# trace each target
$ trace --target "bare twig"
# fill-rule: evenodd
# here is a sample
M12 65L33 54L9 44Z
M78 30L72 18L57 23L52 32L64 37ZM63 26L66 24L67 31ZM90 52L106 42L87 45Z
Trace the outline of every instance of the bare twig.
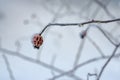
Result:
M102 8L103 8L103 9L110 18L115 19L115 15L114 17L109 10L108 10L106 5L104 5L101 1L97 0L93 0ZM107 4L109 4L108 1ZM109 0L109 2L110 2L110 1Z
M81 41L81 45L80 43L79 47L76 57L74 64L74 66L76 66L79 60L84 46L85 40L87 38L85 38ZM92 5L93 1L94 0L90 1L89 1L87 5L88 6L86 6L82 9L84 10L88 10L87 9L83 9L85 8L91 7L89 6ZM94 19L98 13L99 9L96 9L94 12L94 14L92 14L92 18ZM89 28L90 24L89 23L87 30L86 28L86 34ZM83 12L82 10L81 14ZM88 13L89 13L89 12L88 11Z
M63 6L61 5L58 9L56 13L54 15L51 21L51 23L53 23L58 19L60 11L62 10ZM39 60L41 53L43 49L43 48L42 46L39 50L39 51L37 55L37 59ZM46 36L48 32L48 30L44 36L44 41Z
M87 38L94 46L99 52L102 57L106 56L104 54L98 45L88 36L86 36Z
M103 57L99 57L88 60L78 65L73 69L76 70L85 65L88 65L89 63L101 60L107 59L111 56L107 56ZM120 57L120 54L117 54L112 57L116 58Z
M94 74L88 73L87 78L87 80L89 80L89 77L94 76L98 77L97 76L97 74L95 72Z
M79 26L88 24L93 23L108 23L120 21L120 18L117 19L107 20L102 20L104 21L100 20L93 20L85 22L79 23L51 23L46 26L45 27L40 33L41 36L42 34L48 27L53 26Z
M63 73L55 76L50 79L50 80L54 80L64 76L68 74L71 75L73 71L71 70L68 71Z
M107 6L102 3L102 2L98 0L94 0L106 13L111 19L115 19L116 17L108 10ZM120 27L115 27L110 31L112 32L118 29ZM120 25L120 22L117 22L118 25ZM110 2L112 0L108 1ZM107 4L109 4L108 2Z
M53 80L58 78L67 74L70 74L77 70L80 66L81 65L78 65L74 67L75 68L67 72L63 73L59 75L57 75L52 78ZM98 26L95 27L98 28L109 41L115 46L117 45L106 35L106 33ZM87 64L90 62L92 62L98 60L102 58L103 59L105 59L107 56L104 55L104 58L103 56L100 58L95 58L91 60L88 61ZM89 27L86 29L89 30L91 28ZM86 63L85 62L85 64L86 64ZM83 65L84 65L84 64L83 63Z
M4 60L7 67L7 69L9 73L10 78L11 80L15 80L15 78L13 74L13 72L10 66L10 64L6 56L7 55L2 54L4 55L2 55Z
M113 42L110 38L104 31L104 30L99 27L100 26L94 25L93 24L93 28L95 26L95 28L99 29L102 33L108 40L109 42L115 46L117 45L117 44Z
M78 51L75 58L74 67L78 64L82 51L85 43L85 39L87 38L84 38L81 42L79 46Z
M6 49L0 48L0 52L2 52L8 55L10 55L15 56L19 58L27 61L38 65L42 66L47 69L51 70L51 69L58 73L62 73L66 72L62 70L52 66L48 64L41 61L39 61L35 59L28 57L20 53L12 51ZM77 76L73 74L72 75L68 74L65 76L68 76L74 79L79 80L83 80Z
M56 59L56 55L53 55L52 62L51 60L51 64L53 67ZM55 75L55 74L52 68L51 73L54 77Z
M111 60L115 54L120 45L120 43L118 46L117 44L112 54L107 61L103 66L101 70L100 71L99 76L98 74L97 80L100 80L102 74L108 64Z
M111 33L112 32L109 32L105 30L104 30L107 35L113 40L114 40L115 43L119 43L119 40L116 39Z
M71 74L80 68L91 63L96 62L100 60L108 59L110 56L105 56L103 57L98 57L91 59L88 60L76 66L72 69L68 71L61 74L57 75L50 79L53 80L59 78L68 74ZM116 58L120 57L120 54L117 54L112 57Z

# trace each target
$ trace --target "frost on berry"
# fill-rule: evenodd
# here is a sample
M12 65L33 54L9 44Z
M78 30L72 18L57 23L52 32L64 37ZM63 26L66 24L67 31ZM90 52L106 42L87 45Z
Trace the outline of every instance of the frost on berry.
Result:
M41 35L37 34L36 33L33 37L32 41L34 48L39 49L39 48L42 44L43 43L43 39Z

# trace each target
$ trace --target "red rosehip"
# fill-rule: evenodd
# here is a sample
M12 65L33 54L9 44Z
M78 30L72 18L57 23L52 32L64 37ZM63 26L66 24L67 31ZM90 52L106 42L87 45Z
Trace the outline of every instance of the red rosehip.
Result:
M39 34L35 34L32 40L32 41L34 48L40 49L39 48L42 44L43 43L43 39L41 35Z

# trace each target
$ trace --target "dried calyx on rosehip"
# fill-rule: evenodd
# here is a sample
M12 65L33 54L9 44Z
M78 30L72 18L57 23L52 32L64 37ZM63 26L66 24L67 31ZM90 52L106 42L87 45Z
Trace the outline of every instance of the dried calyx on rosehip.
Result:
M32 39L32 41L34 48L39 49L39 48L43 43L43 37L39 34L35 34Z
M87 31L88 30L85 30L81 32L80 35L81 38L84 39L85 35L86 37Z

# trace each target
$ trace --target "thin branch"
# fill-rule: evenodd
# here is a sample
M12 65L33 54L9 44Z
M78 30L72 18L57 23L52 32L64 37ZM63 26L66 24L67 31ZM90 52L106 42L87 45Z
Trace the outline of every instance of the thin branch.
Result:
M77 53L75 63L74 61L74 66L76 66L78 62L81 55L81 53L83 49L85 41L85 38L82 40ZM97 9L93 12L95 13L92 15L93 18L96 17L97 14L99 9ZM88 1L87 7L84 7L83 9L84 11L84 8L88 8L88 5L90 8L90 6L93 2L92 3L93 0L89 2ZM89 25L91 24L89 24L87 30L86 28L86 32L89 28ZM102 54L102 56L103 56L103 55Z
M109 10L108 10L106 5L104 5L101 1L97 0L93 0L102 8L103 8L103 9L106 13L107 15L113 19L115 19L115 15L114 17ZM108 5L110 2L109 0L109 3L107 2Z
M13 74L13 72L10 66L10 64L6 56L7 55L2 54L4 55L2 55L4 60L7 67L7 69L9 73L10 78L11 80L15 80L15 78Z
M76 66L75 65L74 69L71 70L62 74L54 76L51 80L53 79L53 80L58 78L67 74L70 74L77 70L78 66L80 67L80 65ZM115 46L118 45L114 43L106 34L99 26L96 26L96 28L98 28L109 41ZM95 58L91 60L90 60L86 63L85 64L89 63L90 61L90 63L100 59L103 58L101 59L105 59L107 56L102 57L104 56L100 57L102 58ZM86 29L89 30L91 28L89 27ZM84 64L83 63L83 65L84 65Z
M106 56L104 57L100 57L91 59L84 62L78 65L74 68L75 71L81 67L82 67L96 61L102 60L110 58L110 56ZM116 58L120 57L120 54L117 54L112 57Z
M104 31L104 30L99 27L100 26L95 25L92 26L94 27L95 26L95 28L99 29L108 40L109 42L115 46L118 45L112 41Z
M108 64L111 60L115 54L120 45L120 44L118 45L117 45L112 54L107 61L103 66L97 78L97 80L100 80L101 76L103 72L107 66Z
M57 75L50 79L51 80L53 80L59 78L68 74L71 74L80 68L91 63L96 62L100 60L108 59L110 56L105 56L103 57L99 57L91 59L88 60L76 66L72 69L68 71L61 74ZM117 54L112 57L116 58L120 57L120 54Z
M56 13L54 15L51 21L51 23L53 23L58 19L59 15L59 14L61 11L63 7L63 5L61 5L58 9ZM43 49L43 48L42 46L39 50L39 51L37 55L37 56L38 61L41 55L41 53ZM44 36L44 40L45 39L48 32L48 30Z
M82 52L85 42L86 38L84 38L81 42L78 49L75 59L74 63L74 67L77 65L81 56Z
M53 55L52 62L51 60L51 64L53 67L56 59L56 55ZM54 77L55 75L53 68L52 70L51 68L51 73Z
M94 76L98 77L97 76L97 74L95 72L94 74L88 73L87 78L87 80L89 80L89 77Z
M46 26L40 33L41 36L43 33L48 27L53 26L80 26L80 27L87 24L94 23L108 23L120 21L120 18L116 19L108 20L102 20L104 21L100 20L93 20L85 22L79 23L51 23Z
M102 3L102 2L98 0L94 0L106 13L111 19L115 19L116 17L108 10L107 6ZM120 27L115 27L110 31L112 32L118 29ZM120 25L120 22L117 22L118 25ZM109 0L109 2L110 2L110 1ZM108 3L107 2L107 4L108 4Z
M93 23L108 23L113 22L120 21L120 18L116 19L110 20L100 21L102 20L93 20L86 22L81 23L81 25L83 25Z
M68 70L70 71L67 71L61 74L55 76L48 80L54 80L64 76L68 74L71 75L73 71L72 70Z
M51 69L58 73L62 73L66 72L62 70L52 66L48 64L41 61L39 61L37 60L26 56L21 53L16 52L12 51L6 49L0 48L0 52L2 52L8 55L10 55L15 56L19 58L27 61L38 65L42 66L47 69L51 70ZM73 74L72 75L68 74L66 76L70 77L77 80L83 80L77 76Z
M112 38L110 39L116 43L119 43L119 39L118 41L111 33L113 32L109 32L105 30L104 29L105 34L110 38Z
M81 44L79 46L78 53L77 51L76 59L74 63L74 66L76 66L79 60L84 46L85 40L87 38L84 38L81 42ZM95 18L98 13L99 9L97 8L94 12L94 14L92 14L92 18L94 19L94 16ZM92 6L93 0L89 2L88 1L87 7L84 7L86 8L90 7L91 4ZM88 31L89 27L90 24L89 24L87 29L85 30ZM82 9L84 10L84 8Z
M104 54L98 45L88 36L86 36L88 40L93 44L91 45L95 45L94 46L98 51L102 57L106 56Z

